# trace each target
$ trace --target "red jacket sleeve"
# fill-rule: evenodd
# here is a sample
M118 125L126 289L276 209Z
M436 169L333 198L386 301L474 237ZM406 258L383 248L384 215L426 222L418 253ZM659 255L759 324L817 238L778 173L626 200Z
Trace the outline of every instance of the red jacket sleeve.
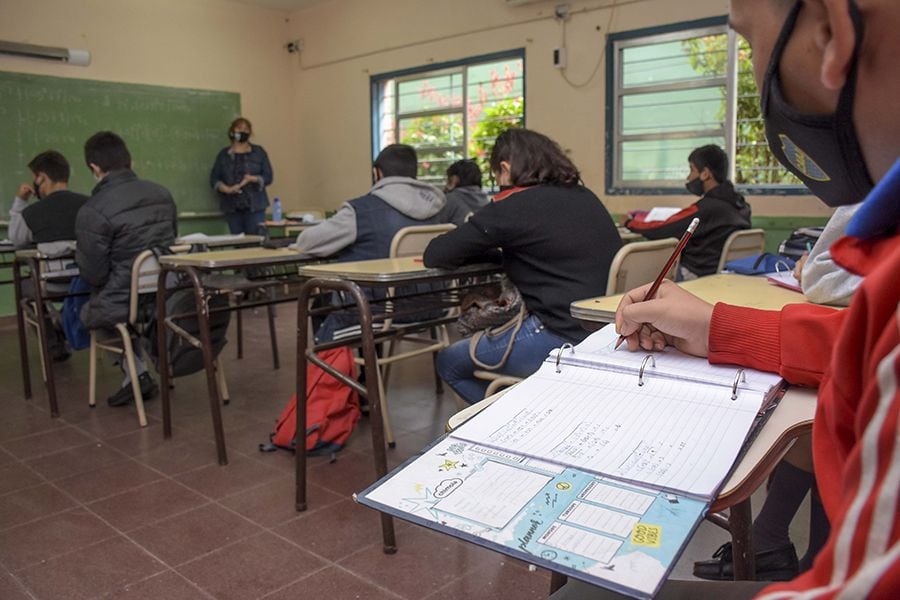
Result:
M709 359L711 363L735 364L771 372L777 372L790 383L817 386L829 364L846 311L820 306L804 304L792 304L779 311L766 311L718 303L714 308L709 337Z

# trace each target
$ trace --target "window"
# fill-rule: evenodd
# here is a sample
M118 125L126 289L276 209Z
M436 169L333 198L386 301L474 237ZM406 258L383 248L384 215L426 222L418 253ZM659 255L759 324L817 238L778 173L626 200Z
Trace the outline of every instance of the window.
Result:
M723 17L651 30L644 30L611 35L607 52L608 73L607 90L608 117L607 124L607 192L612 193L641 193L682 192L687 169L687 157L691 150L705 144L719 144L730 156L730 179L748 192L806 192L800 183L775 160L768 148L750 58L750 50L745 40L727 28Z
M372 77L373 105L373 156L390 143L406 143L416 148L419 160L418 178L439 185L444 182L446 169L457 160L471 158L479 162L487 184L489 175L488 160L494 140L506 128L524 126L524 50L519 50L497 55L485 56Z

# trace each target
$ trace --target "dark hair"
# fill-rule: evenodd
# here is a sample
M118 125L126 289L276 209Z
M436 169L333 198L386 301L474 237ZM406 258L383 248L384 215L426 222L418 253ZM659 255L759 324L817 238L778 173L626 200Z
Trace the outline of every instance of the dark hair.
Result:
M84 146L85 160L88 165L94 164L104 172L108 172L119 169L130 168L131 164L131 156L123 139L115 133L108 131L102 131L95 134L88 139Z
M381 171L382 176L386 177L391 176L400 176L416 178L417 172L417 155L415 149L409 145L401 144L390 144L381 151L372 165Z
M569 186L578 184L580 177L579 171L562 150L558 144L546 136L537 132L520 128L512 128L506 130L497 137L490 158L490 166L493 173L499 173L501 161L510 162L510 171L511 183L516 186L527 186L539 184L549 184Z
M482 173L478 165L474 160L468 159L464 159L453 163L447 169L446 174L448 179L452 176L458 177L459 181L458 186L482 186Z
M237 126L242 124L246 126L250 133L252 134L252 126L251 122L247 119L243 117L238 117L232 121L229 127L229 133L233 132Z
M70 175L70 165L64 156L56 150L48 150L38 155L28 164L28 168L35 174L40 173L44 173L52 182L68 182Z
M727 178L729 164L727 155L722 148L716 145L707 145L697 148L689 154L688 161L696 167L698 171L708 168L715 180L719 183L723 183Z

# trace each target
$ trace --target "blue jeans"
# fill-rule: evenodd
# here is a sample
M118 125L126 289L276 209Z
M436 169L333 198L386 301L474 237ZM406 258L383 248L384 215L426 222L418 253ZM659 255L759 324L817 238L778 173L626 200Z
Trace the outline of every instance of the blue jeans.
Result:
M239 212L225 213L225 218L231 234L238 234L243 233L249 235L260 235L259 226L265 219L265 210L253 212Z
M529 315L516 335L512 350L505 365L496 372L518 377L527 377L536 371L552 349L562 346L567 340L546 329L542 322L534 315ZM469 354L470 338L455 343L438 354L437 364L438 374L460 397L470 404L481 401L490 382L474 378L474 372L481 369L471 361ZM475 354L480 361L487 364L495 364L500 361L508 345L512 333L512 329L495 337L483 336L478 344Z

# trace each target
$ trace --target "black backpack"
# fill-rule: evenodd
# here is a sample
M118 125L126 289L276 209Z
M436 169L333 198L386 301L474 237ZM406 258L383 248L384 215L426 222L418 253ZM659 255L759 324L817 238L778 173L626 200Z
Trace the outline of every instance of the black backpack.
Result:
M788 257L796 261L818 241L824 227L802 227L793 231L788 238L779 245L778 253Z
M171 377L179 377L195 373L204 369L202 349L192 345L185 339L167 327L166 340ZM218 294L208 299L210 338L213 356L217 357L227 343L226 335L230 321L230 311L213 311L228 307L229 301L226 295ZM183 287L188 283L176 275L167 282L166 313L168 317L183 314L195 315L196 311L195 295L193 287ZM146 331L146 337L148 344L148 353L159 370L158 325L154 311ZM199 337L199 322L196 315L175 320L175 324L193 336ZM153 249L157 256L168 253L167 250Z

